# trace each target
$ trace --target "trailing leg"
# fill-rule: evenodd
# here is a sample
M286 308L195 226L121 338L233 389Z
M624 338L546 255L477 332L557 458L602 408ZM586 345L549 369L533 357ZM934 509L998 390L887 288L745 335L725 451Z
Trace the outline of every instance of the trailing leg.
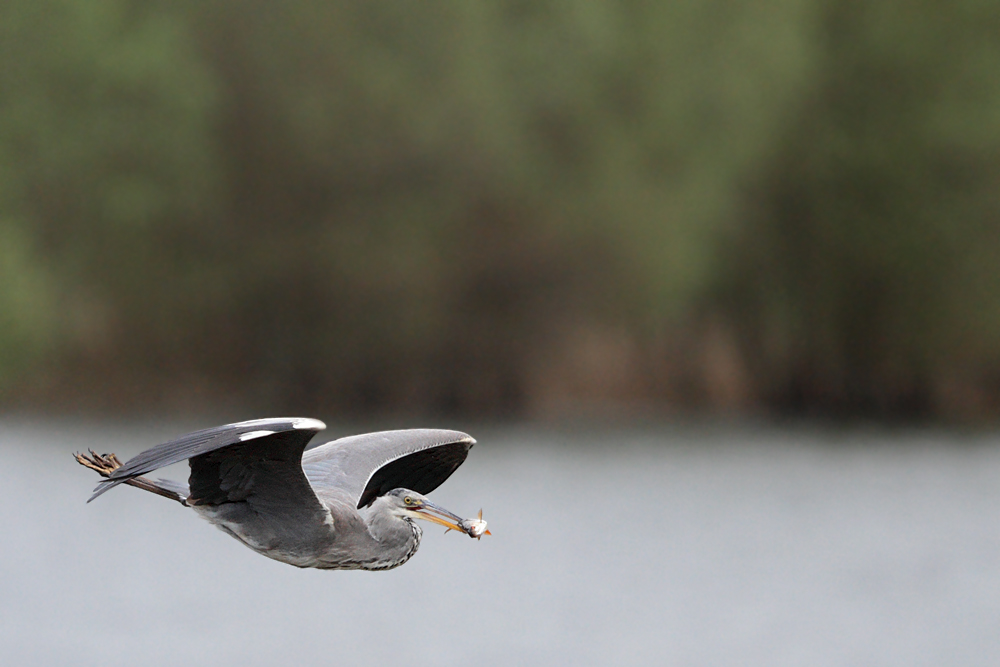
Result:
M176 501L183 505L188 506L186 500L186 489L181 485L165 480L154 481L142 476L125 480L124 483ZM96 453L92 450L88 450L90 455L77 453L75 457L78 463L97 472L103 477L108 478L117 469L123 465L114 453L101 455Z

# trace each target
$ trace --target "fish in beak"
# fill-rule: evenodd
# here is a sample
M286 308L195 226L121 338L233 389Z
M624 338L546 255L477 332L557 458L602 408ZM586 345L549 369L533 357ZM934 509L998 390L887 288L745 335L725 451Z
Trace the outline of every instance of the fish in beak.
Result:
M446 527L448 531L453 530L461 532L478 539L485 534L492 535L486 527L486 522L482 520L482 509L480 511L477 519L463 519L457 515L445 509L426 500L421 500L419 506L412 508L414 516Z

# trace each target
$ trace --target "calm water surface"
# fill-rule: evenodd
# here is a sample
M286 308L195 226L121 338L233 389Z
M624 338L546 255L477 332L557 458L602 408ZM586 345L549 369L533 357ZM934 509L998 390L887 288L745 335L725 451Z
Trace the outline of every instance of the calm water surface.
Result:
M1000 665L1000 438L939 433L678 428L579 432L517 428L470 429L479 440L467 463L431 498L468 517L482 506L494 535L479 542L427 525L421 551L404 567L384 573L302 571L255 554L174 503L125 486L85 505L97 476L73 463L70 452L87 448L116 452L124 459L162 440L205 425L36 424L0 421L0 529L0 654L3 665L269 665L273 664L550 665L964 665Z

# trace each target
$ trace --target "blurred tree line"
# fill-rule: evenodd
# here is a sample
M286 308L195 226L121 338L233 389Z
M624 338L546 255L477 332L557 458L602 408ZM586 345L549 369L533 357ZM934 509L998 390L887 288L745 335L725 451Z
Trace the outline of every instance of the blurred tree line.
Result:
M1000 6L985 2L805 0L572 3L551 1L334 3L318 0L9 0L0 9L0 395L8 406L175 409L230 402L270 413L394 409L486 413L541 413L604 404L825 414L988 416L1000 395L1000 200Z

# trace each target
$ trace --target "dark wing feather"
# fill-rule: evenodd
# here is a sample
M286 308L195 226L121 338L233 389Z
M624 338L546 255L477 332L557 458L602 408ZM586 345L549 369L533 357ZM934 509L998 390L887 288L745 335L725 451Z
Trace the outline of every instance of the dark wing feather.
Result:
M359 508L370 505L377 497L395 488L406 488L422 494L430 493L448 478L464 461L475 440L466 434L455 431L432 429L411 429L380 432L342 438L307 451L303 456L303 469L313 487L333 493L342 493Z
M421 494L428 494L441 485L465 460L472 445L470 441L458 441L419 451L399 458L376 470L368 482L358 502L358 508L370 506L376 498L396 488L406 488Z
M301 472L301 453L314 434L326 426L320 421L303 418L274 418L247 421L198 431L144 451L131 459L99 484L89 501L127 480L187 459L191 460L192 475L189 481L192 501L199 500L199 493L212 498L222 498L221 493L245 494L254 480L262 478L267 470L275 468L298 474L307 489L308 484ZM211 484L218 484L220 489L209 492ZM234 445L232 456L226 453ZM195 468L205 471L196 475Z
M323 525L328 511L319 501L304 474L301 464L302 453L313 432L295 430L275 433L230 445L189 459L191 471L189 482L191 493L186 502L191 506L208 505L216 506L235 503L243 504L255 516L266 521L269 534L288 531L293 541L303 537L307 528L326 530Z

